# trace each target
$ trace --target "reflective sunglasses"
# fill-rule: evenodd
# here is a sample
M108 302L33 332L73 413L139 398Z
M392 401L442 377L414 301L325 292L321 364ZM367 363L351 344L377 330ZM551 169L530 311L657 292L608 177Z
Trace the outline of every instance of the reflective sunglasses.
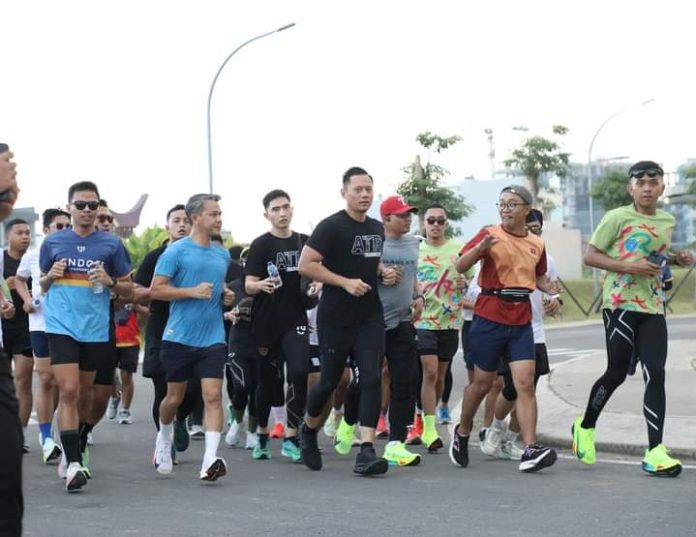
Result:
M71 229L72 229L72 225L70 224L56 223L55 226L56 230Z
M447 221L447 219L443 217L437 217L439 218L432 217L426 218L426 222L430 225L435 225L436 223L441 226L445 224Z
M647 175L650 178L654 178L658 176L663 176L663 171L660 169L650 169L648 170L638 170L631 173L630 176L632 178L640 179Z
M529 205L528 203L524 203L512 201L508 202L500 202L496 203L496 207L501 211L507 209L512 211L514 210L519 206Z
M75 201L71 203L75 208L81 211L88 207L92 211L96 211L99 206L99 201Z
M109 215L102 215L104 214L100 215L97 218L100 223L104 223L107 222L112 223L114 219L113 216Z

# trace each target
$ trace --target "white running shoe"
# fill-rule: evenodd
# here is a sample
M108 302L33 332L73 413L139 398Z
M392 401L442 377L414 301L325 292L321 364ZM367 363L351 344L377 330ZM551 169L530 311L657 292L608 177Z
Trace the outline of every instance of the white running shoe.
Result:
M120 402L120 398L111 397L110 396L106 413L106 417L110 420L112 420L116 418L118 411L118 407Z
M205 432L202 425L194 424L189 427L189 435L192 439L201 440L205 438Z
M219 457L216 457L211 464L206 467L201 469L199 476L201 480L213 482L227 474L227 470L225 460Z
M483 453L491 457L498 457L500 452L503 441L504 430L493 425L487 429L483 442L480 443L480 448Z
M173 469L173 462L171 454L172 450L172 444L170 440L161 439L159 433L157 436L155 450L153 458L153 463L158 473L165 475L171 473Z
M56 460L62 455L62 451L60 447L56 444L52 438L48 437L44 441L42 445L42 460L45 465Z
M131 414L131 411L128 409L121 409L118 413L117 420L118 424L132 424L133 422Z
M330 414L327 418L325 422L323 427L323 431L326 436L331 439L335 438L338 425L340 422L340 416L337 416L334 408L332 408Z
M76 462L72 462L67 468L66 474L65 491L70 492L77 491L87 483L87 478L81 465Z
M93 432L89 432L87 436L87 445L90 446L94 445L94 441Z
M65 479L67 474L68 465L66 456L64 452L63 452L60 459L59 463L57 467L57 473L59 478L61 479Z
M236 447L239 443L242 435L246 429L246 425L244 422L240 423L233 421L230 426L225 436L225 442L228 447Z
M517 442L508 440L509 441L504 442L502 446L500 451L499 458L503 459L512 460L521 460L523 453L524 455L525 448L524 446L520 446Z
M254 433L247 431L246 437L245 448L245 449L249 450L253 450L257 443L258 438L256 433Z

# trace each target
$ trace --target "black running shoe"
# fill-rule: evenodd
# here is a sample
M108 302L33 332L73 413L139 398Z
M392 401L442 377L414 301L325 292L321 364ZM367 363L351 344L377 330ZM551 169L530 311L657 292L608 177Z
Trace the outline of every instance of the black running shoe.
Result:
M464 436L459 434L459 424L455 424L452 429L449 450L449 455L452 462L456 465L465 468L467 467L469 462L468 447L469 436Z
M317 430L311 431L304 425L300 427L300 443L301 459L305 466L312 470L319 471L322 467L322 460L320 451L318 447L317 438Z
M529 444L526 448L522 456L519 468L520 471L528 473L534 472L553 465L557 459L557 455L554 449L538 444Z
M367 476L370 475L381 475L386 473L388 469L388 461L382 457L378 457L373 447L366 447L361 449L356 458L356 462L354 468L354 473Z
M173 445L177 452L182 452L186 451L189 446L190 438L186 424L186 422L175 419L173 422Z

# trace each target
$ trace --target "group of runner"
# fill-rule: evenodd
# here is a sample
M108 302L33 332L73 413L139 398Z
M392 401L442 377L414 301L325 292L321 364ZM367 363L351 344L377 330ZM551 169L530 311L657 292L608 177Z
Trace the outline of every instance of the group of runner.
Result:
M153 383L154 466L160 474L171 474L179 453L187 449L191 431L186 417L202 412L205 448L198 478L213 482L227 473L227 463L218 453L222 438L230 446L245 445L257 461L271 458L270 409L286 407L280 454L315 471L324 465L317 437L322 426L342 456L359 444L353 472L363 475L382 475L392 466L417 466L423 455L411 446L422 444L428 454L448 447L451 462L463 468L469 465L468 446L478 408L487 397L484 425L478 435L482 452L493 457L519 460L519 470L532 473L555 463L556 451L537 442L536 383L549 370L542 316L557 314L562 306L554 265L542 239L543 217L528 189L515 184L501 190L497 204L501 223L482 228L464 243L447 236L448 214L442 205L432 204L420 215L424 237L411 234L417 209L396 195L380 202L381 222L368 216L374 198L373 177L355 166L344 173L341 192L346 208L322 220L309 236L292 230L292 197L283 190L272 190L261 201L270 230L252 241L235 260L222 245L220 196L199 193L166 213L168 240L133 268L124 244L112 233L113 217L94 183L83 181L69 187L67 209L47 209L43 214L43 240L32 249L29 223L19 220L7 221L3 273L7 297L0 302L4 352L13 359L21 425L26 428L33 404L38 421L43 463L56 461L67 492L82 489L91 477L88 439L106 411L124 425L131 422L132 381L140 346L137 312L148 314L142 371ZM592 388L586 412L572 424L573 450L582 463L595 463L594 431L599 413L637 358L641 362L646 385L644 407L649 441L642 468L651 474L677 476L682 468L662 443L665 408L664 374L667 342L661 275L666 264L692 265L692 253L669 249L674 217L656 207L664 188L662 169L655 162L641 161L630 168L627 183L634 203L608 212L594 231L584 262L605 271L603 311L607 340L608 368ZM450 423L448 403L452 389L452 363L460 342L469 375L459 418L444 441L436 425ZM39 375L34 401L31 394L34 364ZM388 437L382 453L377 454L376 436ZM229 404L225 420L224 385Z

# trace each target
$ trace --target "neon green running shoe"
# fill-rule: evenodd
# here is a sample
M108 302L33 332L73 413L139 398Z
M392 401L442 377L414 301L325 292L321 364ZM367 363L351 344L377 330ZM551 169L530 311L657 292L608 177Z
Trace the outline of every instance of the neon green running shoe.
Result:
M255 460L267 460L271 459L271 450L269 444L268 436L259 434L252 452L252 458Z
M352 447L355 425L349 425L343 417L337 429L334 443L334 447L337 453L341 455L348 455Z
M595 436L595 428L589 428L586 429L581 427L583 417L578 417L574 422L571 430L573 439L572 442L572 449L573 453L582 463L591 465L596 463Z
M294 462L299 462L301 459L301 454L299 445L297 437L287 437L282 443L281 454L286 457L290 458Z
M671 457L667 449L663 444L660 444L652 449L646 450L644 458L642 462L642 469L646 472L653 475L659 476L676 477L682 472L682 465L680 460Z
M388 461L389 465L396 466L415 466L419 464L421 460L421 455L413 453L407 450L405 445L403 442L395 441L391 441L386 444L383 457Z
M92 473L90 467L90 461L89 448L85 446L85 450L81 454L81 462L82 470L85 475L88 479L92 479Z

